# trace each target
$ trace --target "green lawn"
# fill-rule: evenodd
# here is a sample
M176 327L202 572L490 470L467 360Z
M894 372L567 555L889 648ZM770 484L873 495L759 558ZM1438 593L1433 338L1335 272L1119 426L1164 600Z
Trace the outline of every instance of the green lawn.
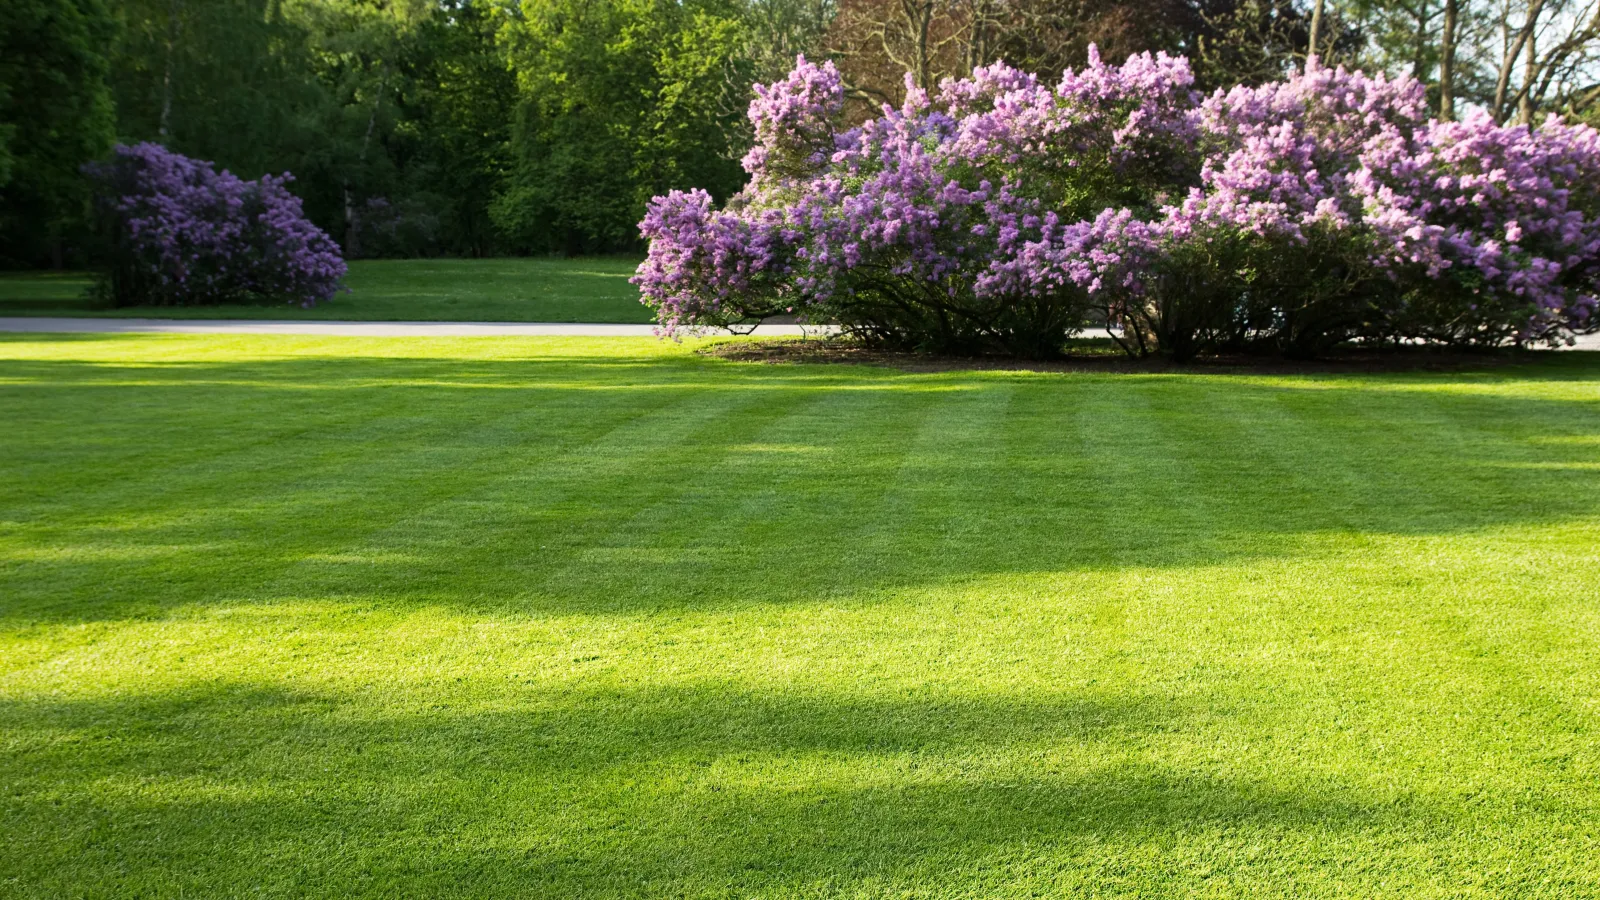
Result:
M1350 376L947 373L731 363L648 339L374 339L151 335L0 337L0 895L24 897L1524 897L1595 897L1600 880L1600 354L1568 353L1475 372Z
M352 261L346 282L351 291L309 310L289 305L106 308L89 298L90 276L80 273L0 273L0 316L95 316L228 319L538 321L543 322L641 323L653 321L650 311L640 303L637 290L627 281L639 263L635 257L597 257L580 259L412 260Z

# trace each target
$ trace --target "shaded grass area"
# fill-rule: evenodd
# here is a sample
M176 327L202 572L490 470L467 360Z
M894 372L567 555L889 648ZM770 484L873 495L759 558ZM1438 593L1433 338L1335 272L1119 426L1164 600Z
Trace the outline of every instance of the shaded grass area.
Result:
M628 257L595 257L574 259L532 258L477 260L359 260L351 262L346 284L351 290L311 309L285 304L174 307L168 306L108 307L90 297L91 277L83 273L0 273L0 316L97 316L196 319L270 319L392 321L468 321L641 323L653 321L649 311L639 301L639 293L628 281L639 261Z
M547 896L551 897L1586 896L1600 890L1596 729L1600 631L1600 354L1548 354L1493 369L1374 375L1212 375L898 371L864 366L766 366L715 359L646 339L371 339L97 335L0 338L0 721L0 887L17 896Z
M1204 373L1209 374L1348 375L1434 371L1483 371L1535 358L1516 348L1456 349L1439 346L1366 346L1350 343L1335 347L1311 360L1294 360L1258 354L1215 354L1180 363L1164 356L1131 356L1102 331L1087 329L1066 341L1058 359L1036 360L997 356L963 357L880 349L845 336L813 336L717 341L696 351L709 357L744 362L772 364L857 364L878 366L919 373L1004 370L1043 373L1142 374Z

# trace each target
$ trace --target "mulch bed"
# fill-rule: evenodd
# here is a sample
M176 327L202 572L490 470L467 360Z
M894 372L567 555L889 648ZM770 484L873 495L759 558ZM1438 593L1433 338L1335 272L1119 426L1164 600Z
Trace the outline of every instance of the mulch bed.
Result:
M1354 374L1388 372L1453 371L1499 367L1529 359L1527 351L1497 351L1467 352L1428 348L1341 349L1315 360L1286 360L1281 358L1232 355L1206 357L1182 365L1162 358L1130 358L1108 342L1086 342L1070 348L1067 356L1046 362L994 357L953 357L876 350L843 338L735 340L715 343L698 351L701 355L733 361L772 364L846 364L888 367L908 372L994 371L1125 373L1130 374L1182 372L1276 374Z

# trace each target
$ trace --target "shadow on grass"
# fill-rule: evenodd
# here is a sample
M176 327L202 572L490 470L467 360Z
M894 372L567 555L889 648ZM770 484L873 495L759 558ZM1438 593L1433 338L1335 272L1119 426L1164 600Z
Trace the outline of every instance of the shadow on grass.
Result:
M273 892L379 893L396 878L414 891L655 896L781 890L824 879L838 895L867 881L942 886L1009 857L1035 860L1010 877L1046 876L1037 860L1077 856L1085 877L1101 864L1126 865L1182 835L1208 830L1226 841L1337 840L1339 833L1404 822L1415 834L1435 826L1436 813L1421 803L1362 791L1331 778L1286 771L1280 780L1153 762L1142 750L1154 735L1226 716L1205 697L895 698L753 694L725 684L699 688L531 693L515 707L487 712L367 707L363 703L248 686L114 700L7 702L0 709L11 744L6 833L27 836L0 854L14 872L31 871L77 890L137 885L188 886L210 894L233 882Z
M2 445L1 618L17 621L82 621L160 615L178 607L326 597L540 614L626 612L849 598L1002 574L1224 564L1235 560L1313 554L1322 535L1443 535L1593 518L1600 495L1591 467L1600 453L1600 361L1573 354L1479 372L1323 377L1052 375L1005 373L915 375L862 367L768 367L675 356L600 357L584 349L506 359L323 357L233 361L0 361L0 408L14 428Z

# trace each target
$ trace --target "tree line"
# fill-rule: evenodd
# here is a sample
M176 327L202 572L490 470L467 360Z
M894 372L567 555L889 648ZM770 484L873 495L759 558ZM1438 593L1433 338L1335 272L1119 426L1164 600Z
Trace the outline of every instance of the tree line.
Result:
M1202 89L1281 78L1315 52L1324 62L1412 76L1428 85L1430 104L1443 119L1482 109L1501 122L1531 122L1549 112L1590 119L1600 108L1600 0L3 0L0 4L0 264L19 266L79 264L93 246L85 163L105 157L115 142L153 141L247 177L289 171L308 214L353 257L607 252L641 247L636 225L652 195L695 186L725 199L745 182L739 160L752 141L745 113L752 83L780 79L800 54L837 61L852 116L901 102L908 84L925 89L998 59L1043 74L1081 65L1092 42L1108 60L1147 50L1187 55Z

